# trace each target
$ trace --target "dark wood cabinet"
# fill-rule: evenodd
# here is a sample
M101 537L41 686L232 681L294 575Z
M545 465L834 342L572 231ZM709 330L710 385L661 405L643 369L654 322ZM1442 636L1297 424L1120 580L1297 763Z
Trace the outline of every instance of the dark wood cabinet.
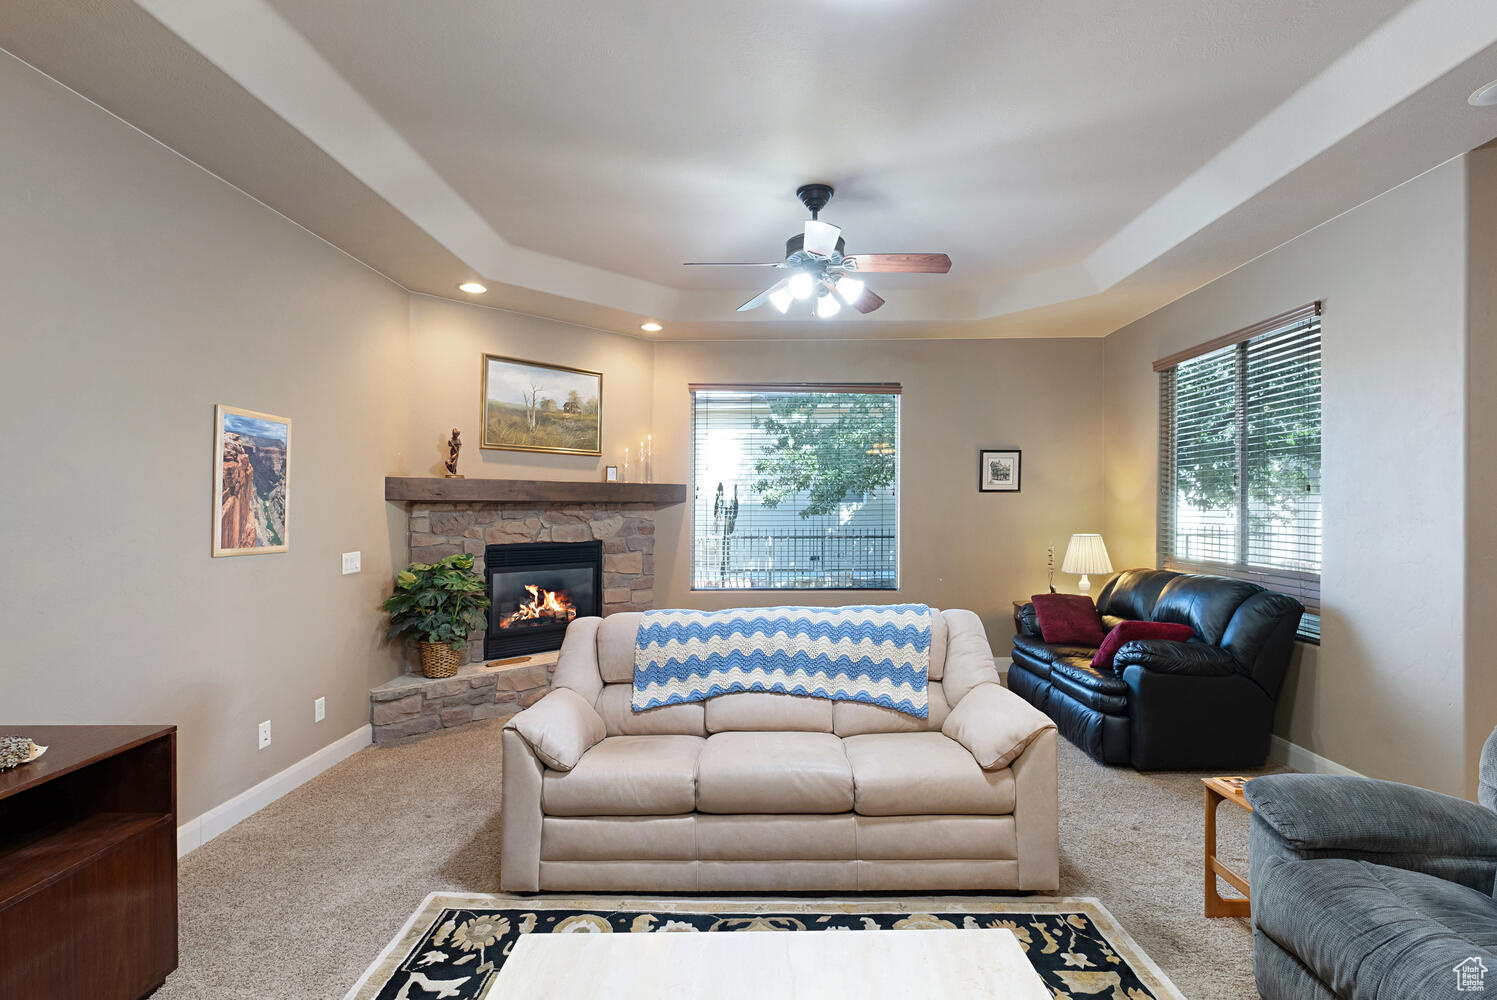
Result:
M0 998L39 1000L137 1000L158 988L177 963L175 727L121 726L5 726L0 735L25 735L50 749L39 760L0 774Z

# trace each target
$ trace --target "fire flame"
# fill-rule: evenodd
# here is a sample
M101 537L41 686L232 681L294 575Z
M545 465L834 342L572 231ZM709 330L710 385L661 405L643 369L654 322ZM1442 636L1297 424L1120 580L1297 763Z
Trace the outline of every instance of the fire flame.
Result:
M500 627L507 628L518 622L527 621L538 621L558 619L565 621L569 621L576 617L577 611L565 592L546 590L536 585L523 585L532 598L527 602L519 605L518 609L501 620Z

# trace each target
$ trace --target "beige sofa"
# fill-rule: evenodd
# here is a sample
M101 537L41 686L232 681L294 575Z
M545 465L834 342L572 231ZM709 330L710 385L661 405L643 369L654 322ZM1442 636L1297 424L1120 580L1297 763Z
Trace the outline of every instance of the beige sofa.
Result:
M501 888L512 891L1055 890L1058 883L1056 727L1046 716L1001 686L980 620L970 611L933 611L928 720L865 704L768 693L737 693L635 713L630 706L637 612L574 620L567 632L550 694L506 723L503 733Z

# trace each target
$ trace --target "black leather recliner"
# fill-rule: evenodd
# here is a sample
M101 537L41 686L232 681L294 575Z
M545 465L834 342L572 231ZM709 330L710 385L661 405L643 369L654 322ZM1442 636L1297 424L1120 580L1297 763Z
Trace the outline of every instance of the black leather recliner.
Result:
M1053 718L1060 733L1100 763L1130 765L1141 770L1246 768L1262 764L1267 755L1276 699L1283 682L1303 607L1298 601L1242 580L1140 568L1116 575L1102 587L1096 602L1106 630L1127 619L1188 624L1196 633L1189 642L1150 640L1126 642L1115 658L1116 675L1092 667L1093 647L1045 644L1032 604L1021 611L1022 630L1014 639L1008 687Z

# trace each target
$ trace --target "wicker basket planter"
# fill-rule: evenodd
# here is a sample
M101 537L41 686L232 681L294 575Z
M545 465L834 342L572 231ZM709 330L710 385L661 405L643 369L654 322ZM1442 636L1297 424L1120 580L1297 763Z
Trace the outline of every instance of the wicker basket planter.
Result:
M418 642L423 676L430 678L445 678L455 676L463 661L465 649L459 650L446 643Z

